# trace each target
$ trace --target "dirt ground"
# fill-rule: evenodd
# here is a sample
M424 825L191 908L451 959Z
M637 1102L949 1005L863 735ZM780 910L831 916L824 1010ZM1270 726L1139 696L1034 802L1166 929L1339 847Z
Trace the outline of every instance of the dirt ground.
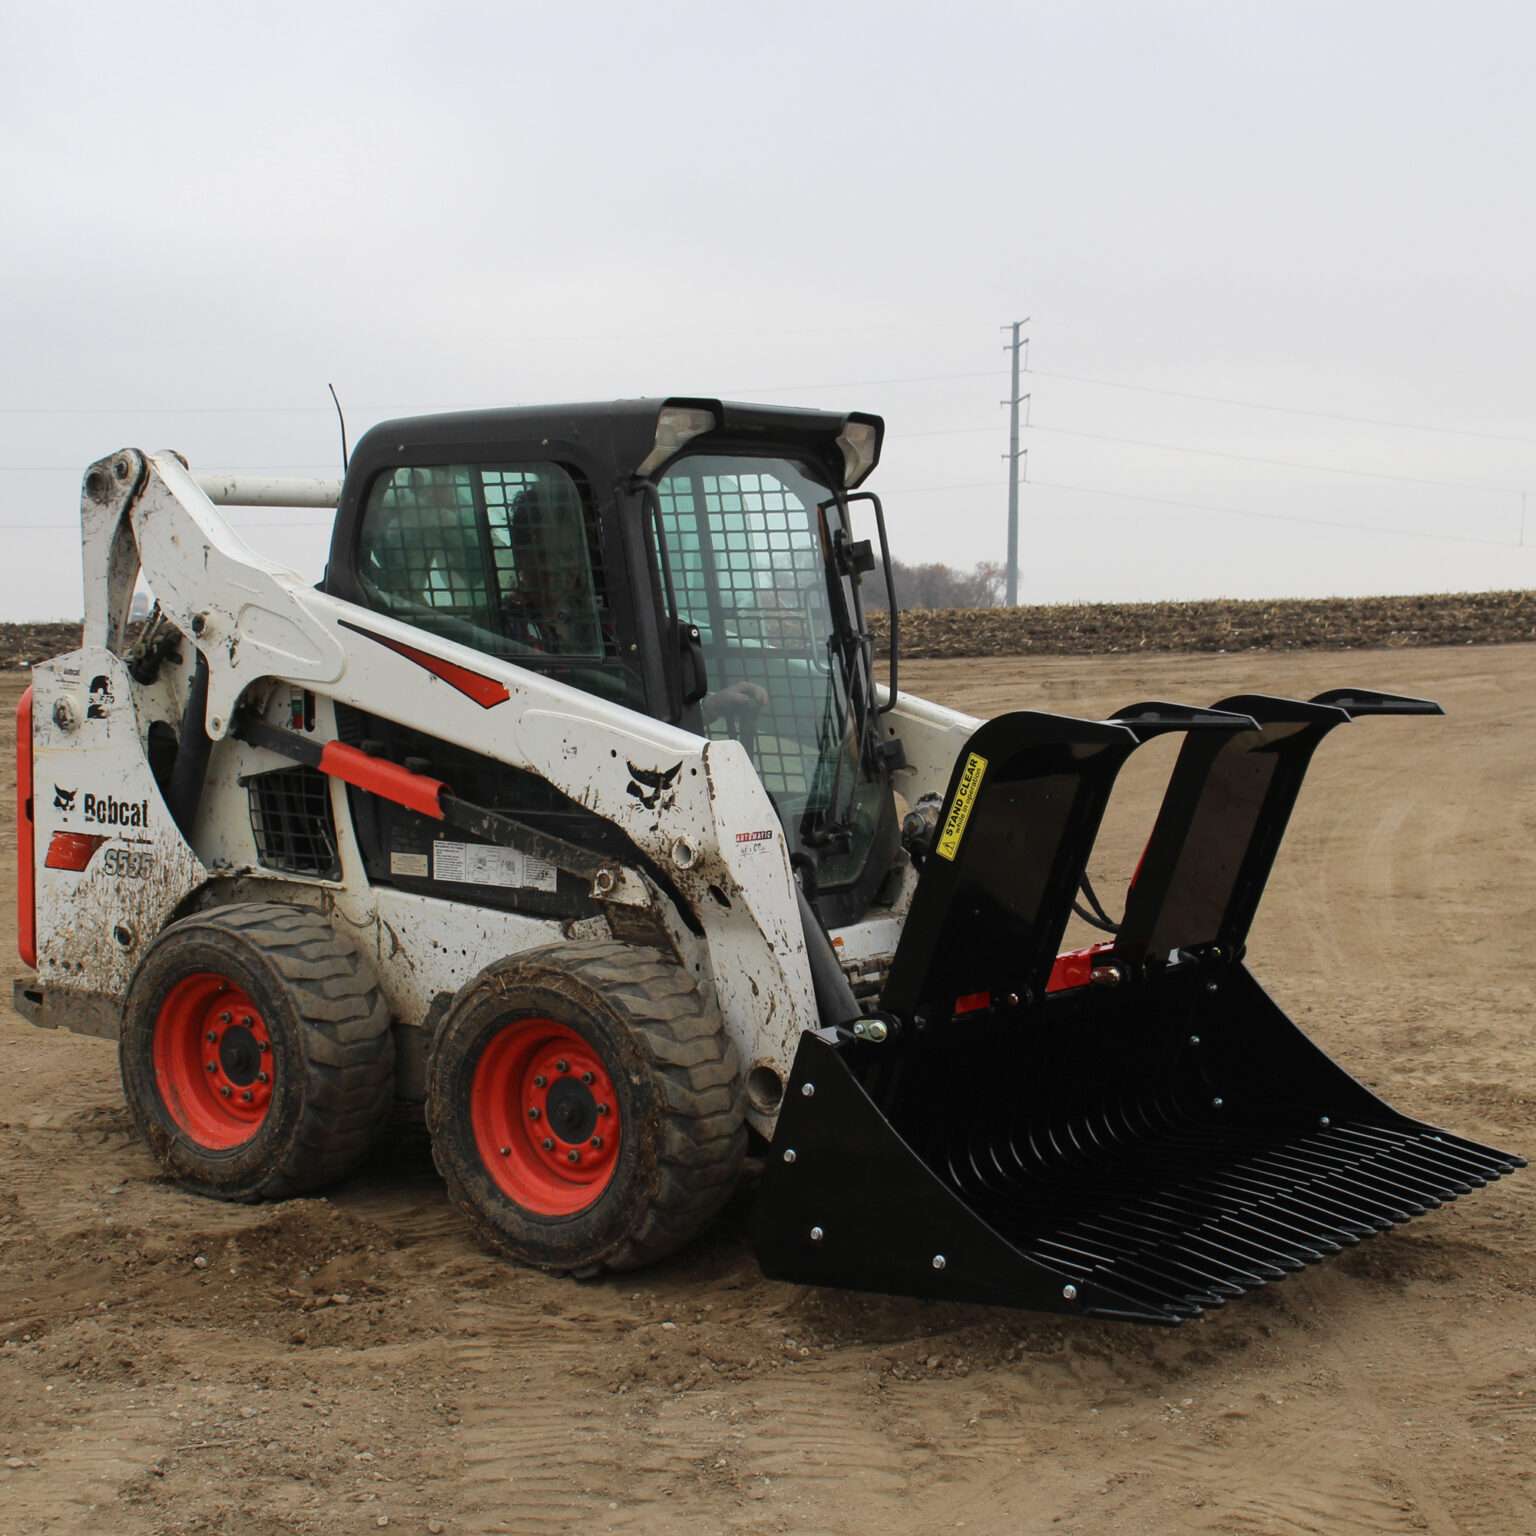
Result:
M364 1173L326 1198L239 1209L192 1198L164 1182L128 1127L109 1043L30 1029L6 1009L0 1023L0 1533L221 1533L488 1532L869 1533L883 1532L1258 1533L1426 1531L1455 1536L1536 1531L1536 1173L1520 1174L1181 1330L1151 1330L798 1288L762 1279L747 1248L744 1194L707 1237L666 1267L620 1281L580 1284L516 1270L476 1250L447 1205L419 1132L402 1128ZM1536 646L1398 651L913 662L903 673L911 689L979 713L1030 705L1096 715L1145 697L1207 702L1241 688L1303 695L1344 683L1431 694L1446 703L1449 719L1359 722L1324 743L1255 931L1249 962L1315 1039L1399 1106L1475 1138L1530 1153L1536 1146L1536 1044L1529 946L1536 918ZM1151 818L1159 761L1151 747L1111 812L1098 888L1113 890ZM5 953L11 943L13 833L5 817ZM0 707L12 708L21 676L0 678Z

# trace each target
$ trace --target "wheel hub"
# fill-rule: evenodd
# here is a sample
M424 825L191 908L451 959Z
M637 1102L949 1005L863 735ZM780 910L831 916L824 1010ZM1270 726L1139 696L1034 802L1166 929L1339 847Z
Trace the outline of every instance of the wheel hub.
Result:
M598 1122L597 1101L587 1086L569 1077L562 1077L554 1082L547 1093L545 1118L556 1137L569 1144L579 1144L587 1141L596 1131Z
M248 1142L260 1128L270 1107L275 1070L270 1033L251 997L227 978L210 971L184 977L166 993L153 1027L152 1058L159 1095L171 1119L193 1141L206 1149L225 1150Z
M594 1205L613 1179L621 1141L619 1105L614 1083L598 1051L572 1028L548 1019L526 1018L504 1022L486 1045L472 1078L470 1112L477 1149L494 1183L511 1200L537 1215L573 1215Z
M243 1087L255 1081L260 1068L261 1052L254 1032L242 1023L228 1028L218 1041L218 1062L223 1073L233 1085Z

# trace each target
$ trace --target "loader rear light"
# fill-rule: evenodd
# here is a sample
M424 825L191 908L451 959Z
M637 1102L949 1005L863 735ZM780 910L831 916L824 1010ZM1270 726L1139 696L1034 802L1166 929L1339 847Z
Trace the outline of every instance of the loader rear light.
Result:
M36 968L35 857L35 831L33 811L32 713L33 691L30 685L22 694L16 709L17 938L19 955L25 965Z
M56 831L52 836L45 862L45 868L67 871L80 872L86 869L100 846L108 840L106 835Z
M992 1006L992 998L990 992L978 992L962 996L956 999L953 1012L956 1017L988 1009Z

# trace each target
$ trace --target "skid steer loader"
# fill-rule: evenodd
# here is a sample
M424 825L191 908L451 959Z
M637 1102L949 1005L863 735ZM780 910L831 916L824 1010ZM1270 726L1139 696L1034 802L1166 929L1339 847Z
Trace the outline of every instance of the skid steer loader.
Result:
M418 417L370 430L338 484L196 476L178 454L121 450L86 470L81 504L86 615L81 649L37 666L18 718L20 892L18 1009L31 1020L117 1040L125 1098L155 1157L189 1189L231 1200L273 1198L326 1185L355 1167L397 1102L421 1106L446 1186L483 1240L520 1261L580 1277L644 1265L681 1247L728 1199L753 1137L765 1163L752 1214L766 1272L802 1281L1172 1325L1473 1189L1521 1161L1398 1114L1329 1060L1270 1001L1244 965L1246 936L1313 750L1337 727L1364 717L1439 713L1433 703L1343 687L1304 701L1244 694L1207 708L1141 701L1102 721L1024 710L982 723L899 692L895 612L887 683L878 682L860 583L889 557L880 500L861 487L878 462L884 425L874 416L671 399ZM1110 921L1085 883L1088 858L1118 771L1143 743L1172 734L1183 742L1120 923ZM242 544L217 504L336 507L329 566L317 589ZM1058 953L1080 893L1108 933L1088 948ZM154 596L142 628L127 621L140 577Z

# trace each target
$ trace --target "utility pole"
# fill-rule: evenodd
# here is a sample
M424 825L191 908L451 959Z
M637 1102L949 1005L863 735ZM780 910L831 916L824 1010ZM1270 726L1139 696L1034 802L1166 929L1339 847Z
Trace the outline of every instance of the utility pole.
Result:
M1009 463L1009 483L1006 588L1006 605L1017 606L1019 573L1018 556L1019 526L1018 519L1020 460L1027 455L1027 450L1020 450L1020 404L1028 400L1028 395L1020 396L1020 372L1021 352L1027 355L1028 337L1021 337L1021 329L1030 322L1027 317L1001 329L1011 330L1011 341L1004 348L1012 353L1010 399L1004 402L1010 409L1010 448L1006 458Z

